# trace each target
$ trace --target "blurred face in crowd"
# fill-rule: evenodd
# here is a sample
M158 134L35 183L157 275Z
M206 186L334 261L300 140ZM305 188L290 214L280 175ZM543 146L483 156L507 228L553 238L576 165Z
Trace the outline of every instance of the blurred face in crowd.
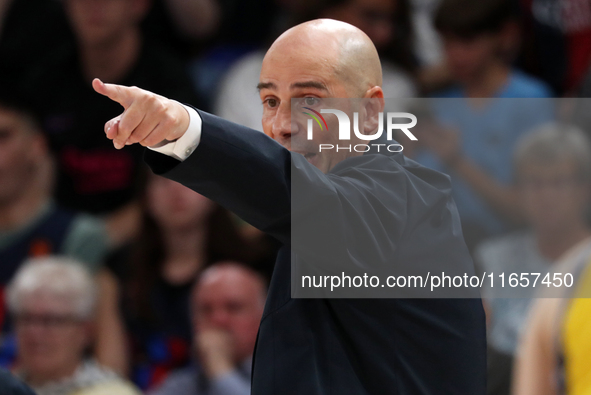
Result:
M193 229L195 225L207 220L215 207L214 203L205 197L178 183L159 176L151 176L147 188L147 208L150 214L158 224L166 230L174 230Z
M341 5L328 9L324 16L328 18L336 19L353 25L365 32L379 51L392 41L395 29L394 24L394 20L397 0L350 0Z
M590 200L589 184L582 181L577 167L573 160L564 159L551 164L537 164L533 163L525 164L519 170L519 188L521 195L523 208L531 225L535 229L545 232L560 232L575 224L579 224L584 217Z
M0 206L10 203L18 199L30 183L35 173L36 166L40 165L40 160L46 153L42 135L36 130L31 122L24 116L17 112L0 107Z
M215 329L227 331L232 339L236 364L251 356L253 352L257 333L265 304L265 286L260 278L237 264L214 267L205 272L199 281L193 296L193 317L196 331Z
M127 33L131 29L136 28L149 7L148 0L65 0L66 11L73 29L78 39L83 45L94 46L107 46L119 40L123 34Z
M16 313L15 324L18 347L18 362L30 380L38 382L30 384L38 385L45 381L58 380L70 376L78 366L82 359L84 350L89 341L90 331L90 323L78 318L74 311L74 307L72 301L60 296L53 295L46 292L38 291L21 295L20 311Z
M466 84L473 83L484 76L485 72L492 66L506 63L514 56L520 41L520 32L517 23L513 21L507 21L498 31L492 32L483 32L471 37L464 37L448 32L442 32L443 41L447 64L453 76L458 82Z
M498 62L500 54L500 46L498 34L487 33L468 38L445 34L443 36L443 40L447 63L454 78L461 83L470 83L481 77L487 70L490 65Z
M309 162L325 173L345 158L363 154L353 151L332 149L319 151L320 144L350 144L354 145L366 143L352 134L352 139L341 143L338 139L338 122L336 116L332 114L323 115L328 127L323 133L318 125L314 125L313 140L307 140L306 122L291 122L291 99L300 99L302 107L314 108L319 112L322 107L322 98L378 98L383 109L383 93L381 89L381 66L377 52L371 40L360 30L348 24L326 19L304 23L288 30L275 41L264 58L258 87L263 107L263 132L290 150L302 154ZM365 111L360 111L360 131L365 134L374 133L377 128L377 117L365 116ZM372 112L382 111L376 108L370 108Z

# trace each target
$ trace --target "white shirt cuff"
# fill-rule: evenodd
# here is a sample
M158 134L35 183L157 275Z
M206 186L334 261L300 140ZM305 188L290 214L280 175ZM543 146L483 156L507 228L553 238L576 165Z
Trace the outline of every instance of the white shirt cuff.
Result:
M201 136L202 121L196 110L188 106L184 105L183 106L190 115L190 122L188 127L184 134L178 139L174 141L169 141L165 140L157 145L149 147L148 148L152 150L174 158L182 162L192 154L199 144Z

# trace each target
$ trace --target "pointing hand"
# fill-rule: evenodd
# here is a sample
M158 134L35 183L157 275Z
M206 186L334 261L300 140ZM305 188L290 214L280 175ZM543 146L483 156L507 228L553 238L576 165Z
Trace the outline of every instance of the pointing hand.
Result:
M124 109L122 114L112 119L105 124L105 132L108 138L112 140L115 148L120 149L127 145L138 143L143 146L154 146L162 142L173 141L181 137L189 126L190 118L186 109L179 103L148 91L135 87L130 87L113 84L107 84L98 79L94 79L92 84L95 91L122 105Z

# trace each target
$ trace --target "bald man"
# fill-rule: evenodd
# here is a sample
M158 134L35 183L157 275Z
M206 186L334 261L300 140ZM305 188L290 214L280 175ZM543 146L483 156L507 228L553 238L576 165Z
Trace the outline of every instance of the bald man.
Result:
M389 260L393 271L427 263L451 262L471 274L474 268L462 238L457 211L450 195L449 178L406 159L402 154L384 151L318 150L319 144L339 144L337 133L314 133L311 141L304 139L305 129L292 124L291 98L301 99L307 107L327 98L363 98L359 122L360 135L374 133L378 126L373 115L384 110L380 63L375 47L364 33L349 24L326 19L308 22L292 28L279 37L265 55L258 88L264 108L263 134L139 89L93 82L96 91L124 105L124 114L105 123L105 133L117 148L136 143L150 148L144 156L153 171L177 181L218 202L283 243L279 251L260 327L253 362L252 395L302 394L309 395L340 394L484 394L486 362L484 313L480 299L371 299L291 298L291 262L305 262L311 251L292 241L292 231L312 216L336 213L337 222L323 221L335 246L343 248L360 269L374 265L364 255ZM292 198L293 182L307 185L302 200ZM336 130L336 116L325 116L329 131ZM366 231L360 242L352 238L354 230ZM353 145L367 142L356 134L349 141ZM364 221L372 216L378 220L377 227Z
M234 262L219 262L207 268L201 275L193 288L191 300L195 350L198 366L190 366L174 373L159 387L148 395L250 395L250 387L252 358L259 324L263 312L266 295L266 284L262 276L241 264Z

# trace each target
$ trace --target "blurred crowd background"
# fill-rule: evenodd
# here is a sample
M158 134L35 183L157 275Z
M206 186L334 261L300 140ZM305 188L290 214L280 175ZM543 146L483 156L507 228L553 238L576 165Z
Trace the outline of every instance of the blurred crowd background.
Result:
M517 299L506 299L498 289L483 289L489 340L489 394L582 394L591 392L591 302L576 295L591 284L591 231L589 217L591 174L591 56L591 0L0 0L0 365L13 371L42 395L127 394L190 395L248 395L251 359L278 243L212 201L176 183L151 174L142 163L142 147L130 146L116 151L103 132L104 123L121 112L121 107L91 90L91 79L141 87L261 131L262 106L256 87L265 50L281 32L298 23L315 18L333 18L359 26L374 42L382 60L384 93L393 107L404 108L407 98L444 98L448 100L420 119L415 143L400 137L407 156L450 175L467 242L479 271L515 273L572 272L575 284L561 299L543 299L526 287Z

